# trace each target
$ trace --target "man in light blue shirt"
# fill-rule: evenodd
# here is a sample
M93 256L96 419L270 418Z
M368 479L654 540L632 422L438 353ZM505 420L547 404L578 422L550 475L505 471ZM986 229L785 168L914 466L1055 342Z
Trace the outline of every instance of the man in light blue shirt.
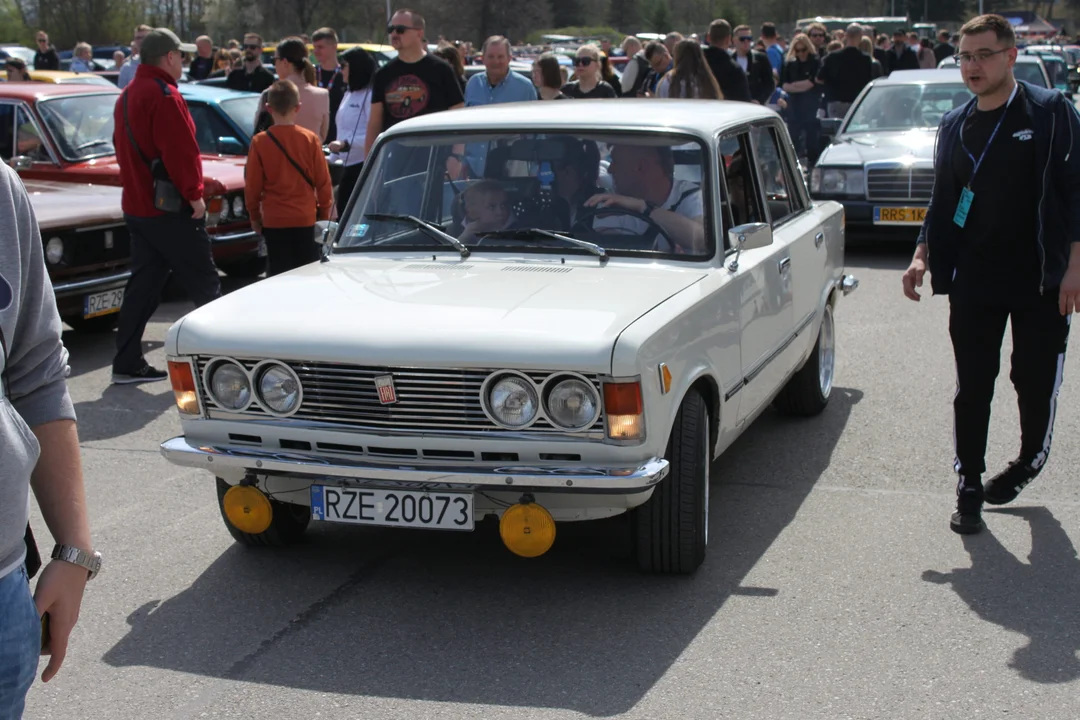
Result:
M468 81L465 91L465 103L466 107L515 102L538 100L537 90L528 78L510 70L511 48L509 40L502 36L491 36L484 42L482 56L486 72L476 74ZM465 157L474 177L482 176L487 147L483 144L470 144L466 149Z
M765 46L767 55L774 72L778 77L782 69L784 62L784 50L779 44L777 31L774 24L770 22L764 22L761 27L761 40Z
M147 25L140 25L135 30L132 45L132 54L127 61L122 67L119 74L117 84L119 88L123 89L135 76L137 68L140 63L140 59L139 55L142 41L145 37L152 29Z

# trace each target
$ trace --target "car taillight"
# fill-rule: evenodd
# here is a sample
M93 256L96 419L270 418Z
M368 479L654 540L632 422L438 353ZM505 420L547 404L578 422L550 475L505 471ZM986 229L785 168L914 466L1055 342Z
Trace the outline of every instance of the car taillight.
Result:
M644 437L643 406L640 381L628 382L605 383L603 387L604 393L604 409L607 422L607 435L612 440L639 440Z
M191 363L186 361L168 361L168 373L179 412L188 415L197 415L201 414L197 390Z

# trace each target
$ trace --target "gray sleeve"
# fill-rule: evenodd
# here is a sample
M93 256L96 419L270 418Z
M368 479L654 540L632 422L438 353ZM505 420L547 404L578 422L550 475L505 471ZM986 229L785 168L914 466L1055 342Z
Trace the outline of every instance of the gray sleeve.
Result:
M46 271L41 240L36 218L26 190L16 174L8 166L0 164L0 204L6 206L0 216L0 271L14 288L14 299L10 309L15 311L13 322L5 323L8 354L6 367L11 403L30 428L61 419L75 419L74 408L67 389L68 353L61 340L62 323L57 310L52 283Z
M129 61L121 67L118 77L117 85L122 90L134 77L136 66Z

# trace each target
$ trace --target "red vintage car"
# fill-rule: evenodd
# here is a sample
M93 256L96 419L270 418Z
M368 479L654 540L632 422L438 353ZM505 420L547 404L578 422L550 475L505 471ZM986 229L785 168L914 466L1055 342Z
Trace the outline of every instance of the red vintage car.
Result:
M24 179L83 184L121 185L120 174L113 144L113 111L120 91L106 86L32 83L0 83L0 158L11 165ZM252 230L244 205L244 165L247 158L203 154L203 166L208 230L214 245L214 261L228 276L253 277L264 269L265 259L259 235Z

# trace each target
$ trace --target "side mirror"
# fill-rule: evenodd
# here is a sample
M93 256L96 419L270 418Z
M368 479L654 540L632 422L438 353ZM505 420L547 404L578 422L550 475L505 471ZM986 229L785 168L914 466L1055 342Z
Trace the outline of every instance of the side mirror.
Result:
M773 232L770 224L764 223L748 223L731 228L728 232L729 244L736 249L736 256L728 266L729 271L734 272L738 269L740 256L743 251L767 247L773 243Z
M332 221L325 220L316 222L315 226L314 239L316 243L326 246L330 244L337 232L339 223Z
M246 152L241 141L234 137L218 137L216 143L218 154L229 155L246 155Z
M32 158L25 156L15 156L10 160L10 165L15 171L27 170L31 169L33 164Z
M833 136L838 133L844 118L823 118L819 120L820 124L820 131L822 135Z

